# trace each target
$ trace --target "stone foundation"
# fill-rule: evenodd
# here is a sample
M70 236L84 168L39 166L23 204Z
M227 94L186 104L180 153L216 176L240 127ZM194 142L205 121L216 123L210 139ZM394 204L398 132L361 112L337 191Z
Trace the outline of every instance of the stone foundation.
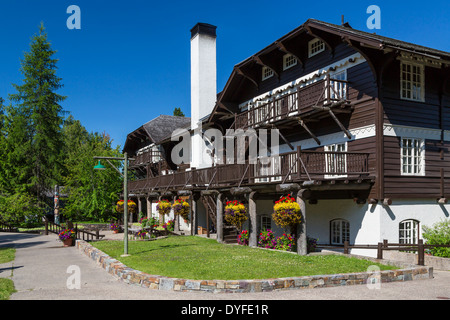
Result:
M378 273L368 272L342 274L311 276L294 277L273 279L255 280L193 280L173 278L157 275L150 275L128 267L119 261L112 258L83 240L76 240L76 248L93 260L109 273L127 283L152 289L177 291L184 292L210 292L215 293L224 292L228 293L259 292L278 290L284 290L316 288L342 286L346 285L365 284L369 282L374 278L381 279L381 283L397 281L402 281L433 278L433 268L425 266L412 266L404 269L383 271Z

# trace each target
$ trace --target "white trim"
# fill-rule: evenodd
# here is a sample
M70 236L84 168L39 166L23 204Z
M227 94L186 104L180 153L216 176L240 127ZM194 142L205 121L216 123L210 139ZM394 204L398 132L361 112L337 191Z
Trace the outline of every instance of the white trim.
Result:
M434 129L421 127L414 127L388 124L384 124L383 129L383 135L385 136L404 137L420 139L435 140L441 140L441 134L442 130L438 129ZM444 132L444 140L449 141L450 137L450 131L446 130Z
M260 100L265 100L273 98L276 98L282 94L286 94L293 90L297 87L303 87L311 84L317 81L324 79L327 73L332 72L339 72L358 65L367 61L364 58L360 53L355 53L340 60L321 68L309 73L286 84L273 89L262 94L254 97L238 105L242 111L246 108L249 103L254 103Z

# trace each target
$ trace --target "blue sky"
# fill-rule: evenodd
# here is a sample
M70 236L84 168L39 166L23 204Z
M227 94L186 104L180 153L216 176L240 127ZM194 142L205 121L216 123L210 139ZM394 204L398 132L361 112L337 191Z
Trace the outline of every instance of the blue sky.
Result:
M22 76L19 71L21 57L28 50L31 36L37 32L40 22L44 22L53 49L57 50L58 74L63 80L64 88L58 92L69 97L62 105L90 131L105 132L112 136L114 144L123 146L127 134L160 114L172 114L174 108L179 106L186 115L190 116L190 30L198 21L217 25L217 91L222 90L235 64L245 59L300 25L309 18L313 18L340 25L342 13L353 28L371 32L365 25L369 16L366 12L368 5L377 4L381 10L381 29L375 31L382 35L450 52L450 1L349 1L245 1L228 0L216 1L160 1L130 0L126 1L82 0L0 0L0 96L8 100L8 94L14 93L11 83L21 84ZM81 10L81 30L69 30L65 24L70 15L65 12L70 5L78 5Z

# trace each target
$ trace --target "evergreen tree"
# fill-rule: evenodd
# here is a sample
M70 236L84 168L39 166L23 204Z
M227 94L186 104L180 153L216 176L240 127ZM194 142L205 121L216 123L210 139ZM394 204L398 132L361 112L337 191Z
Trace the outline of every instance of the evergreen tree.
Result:
M52 49L47 37L43 24L41 24L38 34L34 35L30 45L30 52L26 53L21 61L21 72L24 77L22 85L12 84L18 93L10 95L10 100L17 104L15 108L11 113L12 118L11 125L16 128L19 124L23 127L25 137L18 137L16 139L29 138L29 142L18 150L13 151L9 149L12 154L16 154L15 164L24 169L21 179L30 195L35 195L39 207L41 208L54 186L60 180L62 167L61 154L63 146L62 133L63 116L64 112L60 103L67 98L54 92L62 87L61 80L56 74L56 64L58 60L52 57L57 52ZM25 164L18 162L23 159L24 153L28 159Z
M175 108L173 112L174 117L175 116L178 116L185 117L185 115L181 110L181 108Z

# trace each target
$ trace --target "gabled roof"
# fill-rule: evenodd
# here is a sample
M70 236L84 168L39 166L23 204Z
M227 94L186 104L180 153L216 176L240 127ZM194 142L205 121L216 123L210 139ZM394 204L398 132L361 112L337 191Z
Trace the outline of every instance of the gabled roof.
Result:
M190 124L190 118L188 117L173 116L167 115L161 115L144 124L140 127L127 135L127 138L123 150L125 152L132 153L136 151L141 147L142 142L146 141L150 144L153 143L158 144L165 138L172 133L175 129L179 128L183 128Z
M264 56L273 52L280 50L286 52L295 47L287 48L285 45L291 40L303 34L308 37L328 36L333 37L332 42L325 41L327 46L334 45L339 42L345 42L360 48L368 48L382 52L385 50L397 51L412 54L422 55L426 57L443 63L448 66L450 65L450 53L443 51L387 37L367 32L354 29L346 22L342 25L338 25L313 19L308 20L282 37L246 59L236 64L223 90L218 98L213 111L210 116L209 121L212 122L215 115L219 111L232 113L237 111L229 108L224 100L228 93L236 91L232 87L232 80L244 77L250 81L256 83L251 72L252 65L264 63Z

